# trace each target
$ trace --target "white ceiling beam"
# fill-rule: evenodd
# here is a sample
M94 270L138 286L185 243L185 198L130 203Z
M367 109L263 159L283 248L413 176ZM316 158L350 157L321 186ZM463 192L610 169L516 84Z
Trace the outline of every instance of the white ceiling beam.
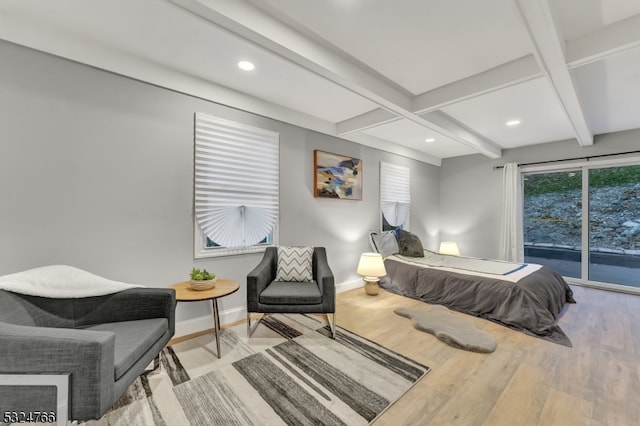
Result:
M411 100L412 106L412 112L426 119L426 113L440 109L446 106L508 87L542 76L540 68L533 55L528 55L483 72L416 96ZM348 135L401 119L397 115L383 109L379 108L343 121L336 124L336 129L339 135Z
M466 145L475 149L482 149L486 156L495 159L502 157L502 150L491 141L483 137L442 111L433 111L425 114L425 118L443 128L446 129L456 136L457 136L456 140L461 140L468 141Z
M349 140L356 142L362 145L389 152L409 158L417 160L440 167L441 166L442 160L425 152L416 150L403 145L398 144L364 133L350 135Z
M640 47L640 14L639 14L607 26L598 31L567 42L565 47L566 57L570 69L582 66L634 48Z
M534 49L534 54L550 84L550 85L574 130L577 141L582 146L593 145L593 135L585 118L564 54L564 42L560 36L547 0L514 0L514 9L524 25Z
M170 1L199 16L236 36L337 84L386 108L408 111L410 104L410 93L403 91L363 69L324 46L308 38L247 2L234 0L170 0Z
M487 144L476 146L474 141L461 139L458 132L454 133L426 120L411 111L411 94L399 90L380 78L368 72L335 52L295 31L261 10L246 2L234 0L169 0L174 3L241 38L285 59L379 105L383 109L447 137L451 138L492 158L501 150L495 143L487 149Z
M338 135L345 136L364 131L368 129L402 119L398 115L381 108L377 108L362 114L337 123L336 124L336 131Z
M477 134L463 124L444 113L440 111L435 111L421 114L421 117L433 127L438 129L437 132L446 137L462 144L490 158L496 159L502 157L502 148L492 141ZM346 133L337 133L342 137L346 137L352 140L361 134L359 132L384 124L403 119L381 109L377 109L341 122L336 125L337 132L342 131Z
M418 95L412 99L412 111L426 119L425 114L453 104L534 79L544 75L534 55L528 55L486 71ZM570 70L640 46L640 14L610 25L598 31L567 42L565 48L567 64ZM383 109L379 108L336 124L337 134L345 136L398 120L400 117Z
M440 109L449 105L519 84L543 76L534 55L527 55L485 71L440 87L416 96L412 100L412 111L417 114L426 113Z

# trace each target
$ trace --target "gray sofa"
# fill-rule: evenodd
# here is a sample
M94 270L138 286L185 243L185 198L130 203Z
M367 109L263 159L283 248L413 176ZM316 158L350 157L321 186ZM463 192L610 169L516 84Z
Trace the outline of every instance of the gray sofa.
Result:
M59 299L29 296L0 290L0 374L69 374L69 418L73 420L99 419L103 415L157 356L175 333L175 293L174 289L135 288L108 295L82 298ZM56 411L55 394L52 388L33 386L0 386L0 412L17 411Z

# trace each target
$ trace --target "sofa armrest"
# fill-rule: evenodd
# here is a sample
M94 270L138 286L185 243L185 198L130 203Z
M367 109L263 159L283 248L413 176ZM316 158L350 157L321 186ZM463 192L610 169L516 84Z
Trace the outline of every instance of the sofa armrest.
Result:
M335 312L335 282L333 273L329 266L326 254L326 251L324 247L316 247L314 250L313 275L321 291L323 299L323 304L327 312L331 313Z
M268 247L265 251L264 255L261 261L252 271L247 274L247 308L248 312L257 312L259 295L275 278L275 267L277 260L277 248L273 247Z
M96 297L73 299L76 326L80 326L123 321L132 321L141 319L162 318L167 318L171 335L175 334L175 309L176 305L175 290L170 288L148 288L133 288L109 295Z
M71 400L75 402L71 409L72 416L84 418L100 417L102 413L108 409L113 399L114 375L114 354L115 336L109 332L85 330L24 326L5 323L0 323L0 374L70 374L70 386ZM0 391L0 405L13 403L10 388L2 387ZM42 410L41 401L31 399L27 401L19 401L21 407L25 407L25 403L35 410ZM10 411L16 407L3 407L0 410Z

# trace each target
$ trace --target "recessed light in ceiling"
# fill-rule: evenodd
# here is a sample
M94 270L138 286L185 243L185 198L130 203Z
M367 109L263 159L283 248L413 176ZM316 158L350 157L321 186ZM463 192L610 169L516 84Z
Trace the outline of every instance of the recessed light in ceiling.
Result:
M517 120L511 120L507 122L506 123L507 126L512 127L519 125L521 122L522 121L515 119Z
M433 138L427 138L426 137L425 142L430 143L435 141L435 139Z
M239 68L246 71L250 71L254 69L255 67L256 66L252 63L248 61L241 61L237 64Z

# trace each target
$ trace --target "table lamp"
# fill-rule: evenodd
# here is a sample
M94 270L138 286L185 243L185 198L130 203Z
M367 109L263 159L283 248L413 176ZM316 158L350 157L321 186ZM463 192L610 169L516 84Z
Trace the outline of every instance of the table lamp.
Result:
M379 291L379 284L378 284L380 277L385 276L386 272L382 256L377 253L362 253L357 269L357 274L363 276L365 283L365 292L369 295L377 295Z
M440 245L439 253L442 254L446 254L451 255L460 256L460 252L456 243L454 242L441 242Z

